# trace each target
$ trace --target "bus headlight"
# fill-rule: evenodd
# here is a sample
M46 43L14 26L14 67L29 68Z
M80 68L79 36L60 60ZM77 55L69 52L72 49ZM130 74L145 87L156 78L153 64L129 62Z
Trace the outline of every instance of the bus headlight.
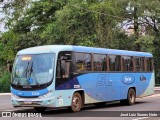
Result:
M11 92L11 97L18 98L19 98L19 97L12 93Z
M38 97L39 98L41 99L46 98L52 95L50 94L53 94L53 90L50 90L49 92L45 94Z

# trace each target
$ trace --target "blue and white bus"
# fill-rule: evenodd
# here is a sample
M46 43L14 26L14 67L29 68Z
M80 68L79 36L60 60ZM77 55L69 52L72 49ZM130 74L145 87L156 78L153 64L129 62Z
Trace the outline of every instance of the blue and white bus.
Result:
M67 107L74 112L79 111L87 104L104 104L108 101L112 101L119 100L121 103L131 105L135 104L136 97L142 97L152 95L154 91L155 81L153 65L153 58L152 54L145 52L140 52L121 50L87 47L82 46L62 45L48 45L44 46L39 46L25 49L18 52L14 62L12 73L11 88L11 94L12 103L14 107L34 107L38 111L43 111L48 108L52 108Z

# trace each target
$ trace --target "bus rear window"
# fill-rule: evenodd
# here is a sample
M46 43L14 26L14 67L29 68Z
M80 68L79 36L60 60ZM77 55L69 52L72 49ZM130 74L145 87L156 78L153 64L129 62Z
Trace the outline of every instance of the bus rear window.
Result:
M153 71L153 67L152 62L153 64L153 59L151 58L146 58L146 70L147 72L152 71Z

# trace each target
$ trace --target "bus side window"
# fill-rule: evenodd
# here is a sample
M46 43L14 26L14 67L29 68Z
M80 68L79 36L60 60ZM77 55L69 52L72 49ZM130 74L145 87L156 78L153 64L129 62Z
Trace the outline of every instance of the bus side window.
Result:
M144 59L145 61L144 57L141 57L140 60L141 64L140 65L140 71L145 71L145 63Z
M142 72L145 71L144 61L144 57L135 57L135 69L137 72L140 71Z
M65 60L61 60L61 64L62 76L64 78L68 78L69 77L70 69L70 62L66 62Z
M76 53L76 66L77 72L86 71L91 71L92 70L91 67L92 69L91 64L91 54L87 53Z
M139 57L135 57L135 71L140 71L140 58Z
M121 59L121 56L117 55L108 55L109 59L109 70L112 71L121 71L121 61L120 63Z
M133 57L129 56L122 56L123 67L123 71L133 71Z
M72 55L70 51L63 51L59 53L58 57L57 66L57 70L56 74L57 78L69 78L69 76L71 65L72 60L70 59L72 59L71 56Z
M106 56L107 55L99 54L93 54L93 65L94 71L106 71L107 69Z
M77 72L84 71L85 68L84 63L84 53L76 53L76 66Z
M61 74L60 65L60 61L57 61L56 74L56 78L61 78Z
M153 65L152 67L153 61L153 59L151 58L146 58L146 71L149 72L153 71Z

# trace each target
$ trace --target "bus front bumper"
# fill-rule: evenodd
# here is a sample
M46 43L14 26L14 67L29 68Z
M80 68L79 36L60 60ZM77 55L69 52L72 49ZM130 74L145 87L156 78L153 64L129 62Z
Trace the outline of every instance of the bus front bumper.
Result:
M11 96L12 104L14 107L55 107L55 97L43 98L45 99L37 98L21 98L16 96L15 98L15 96Z

